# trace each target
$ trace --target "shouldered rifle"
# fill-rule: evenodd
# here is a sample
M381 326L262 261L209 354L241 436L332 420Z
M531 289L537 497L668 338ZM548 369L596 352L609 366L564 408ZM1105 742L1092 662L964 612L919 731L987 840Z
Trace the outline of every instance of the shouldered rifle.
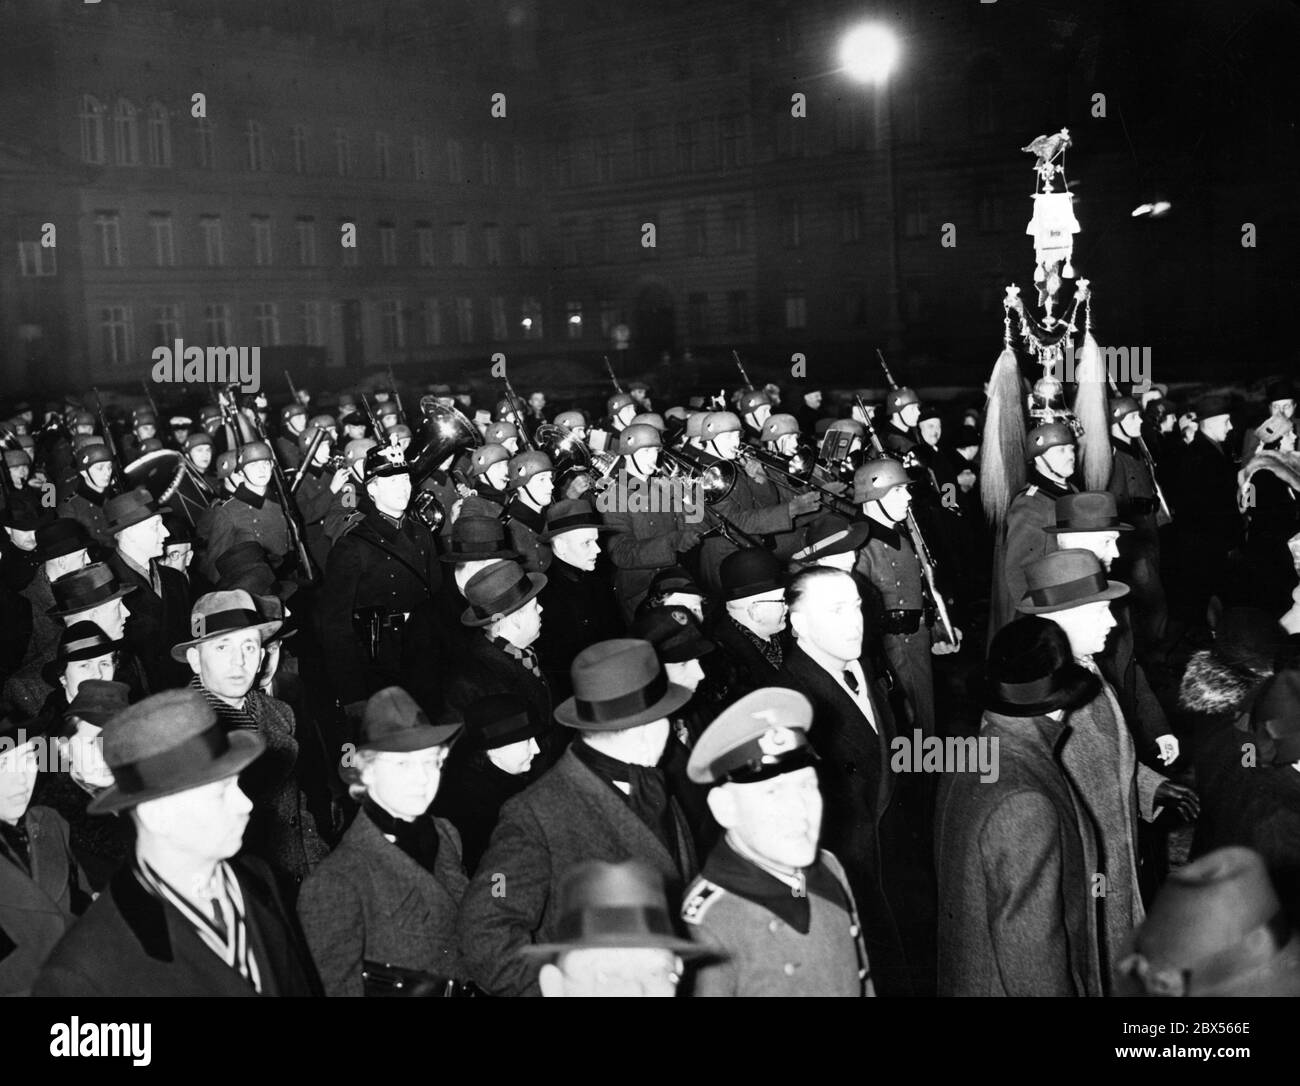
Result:
M753 390L755 387L750 379L740 358L737 351L733 349L732 354L733 360L738 369L744 383L749 390Z
M372 433L376 441L382 445L380 428L376 417L364 392L361 395L362 404L370 424Z
M161 433L163 426L161 417L158 411L157 405L153 398L147 382L142 381L141 386L149 404L158 422L158 429Z
M894 378L880 349L876 347L875 352L887 381L891 389L897 389L899 386Z
M1155 493L1158 507L1156 522L1158 528L1172 522L1173 514L1157 478L1155 463L1143 436L1139 432L1133 440L1138 449L1150 475ZM1112 394L1118 397L1119 393L1118 387L1112 376L1108 372L1107 377Z
M910 505L905 516L906 527L919 563L926 592L935 610L935 615L941 634L945 640L954 645L959 643L944 599L938 587L935 575L935 563ZM855 401L863 416L864 425L870 438L872 446L880 456L886 456L885 451L864 404L859 396L855 396Z
M292 403L296 405L302 402L287 368L284 373L288 387L291 393Z
M503 367L502 378L505 386L506 396L510 403L516 418L516 424L522 446L529 451L536 451L536 446L529 434L523 412L510 380Z
M617 378L607 355L603 355L603 360L614 389L617 394L623 394L624 390L621 386Z
M290 497L295 497L301 485L307 469L313 463L317 449L325 438L325 432L319 428L315 428L314 434L298 470L294 473L294 477L289 488Z
M109 451L111 458L113 483L120 493L124 488L121 461L120 455L103 410L102 399L96 387L92 387L96 398L96 412L103 434L105 444Z
M259 416L254 412L254 425L258 439L267 445L271 452L272 475L271 482L285 517L291 545L296 557L301 575L309 585L317 581L317 572L305 543L299 510L291 498L292 493L286 484L283 470Z
M387 370L390 386L390 391L399 412L400 421L404 424L407 424L407 419L398 386L394 376L390 361L387 365Z

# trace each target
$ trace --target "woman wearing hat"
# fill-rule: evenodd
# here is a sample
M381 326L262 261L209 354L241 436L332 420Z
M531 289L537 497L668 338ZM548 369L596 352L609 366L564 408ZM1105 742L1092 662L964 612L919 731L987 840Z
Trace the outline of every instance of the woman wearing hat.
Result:
M451 823L428 812L440 785L451 739L461 730L459 721L434 725L404 690L391 686L371 696L364 709L360 743L343 769L352 795L363 807L337 848L303 884L298 905L300 920L327 995L399 994L451 994L462 975L456 932L460 903L467 884L457 832Z
M452 749L432 812L450 821L459 832L466 872L473 873L489 842L504 803L538 778L541 767L539 741L549 730L517 693L509 692L489 694L472 702L464 709L465 731Z
M1296 450L1297 437L1293 420L1282 415L1272 415L1255 430L1260 445L1239 473L1238 504L1245 517L1246 537L1240 563L1242 585L1249 588L1249 601L1270 608L1280 607L1297 583L1294 559L1287 542L1300 528L1300 454Z
M938 994L963 996L1100 996L1104 989L1092 889L1102 843L1074 781L1069 714L1096 697L1101 688L1098 678L1073 659L1069 640L1056 622L1028 615L1008 624L994 636L985 673L979 742L994 745L998 776L989 782L976 773L950 774L943 783L937 811L936 832L939 913Z

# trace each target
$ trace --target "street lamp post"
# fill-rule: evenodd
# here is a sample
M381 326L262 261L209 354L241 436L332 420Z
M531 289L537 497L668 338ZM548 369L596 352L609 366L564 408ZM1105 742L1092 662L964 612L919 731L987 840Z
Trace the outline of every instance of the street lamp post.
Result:
M902 352L901 281L897 235L897 204L895 190L895 170L889 80L898 62L900 48L897 37L888 27L873 22L853 28L841 41L840 58L843 70L856 81L877 87L880 92L874 99L874 125L877 151L883 149L887 221L887 255L889 272L885 326L887 349L892 357Z

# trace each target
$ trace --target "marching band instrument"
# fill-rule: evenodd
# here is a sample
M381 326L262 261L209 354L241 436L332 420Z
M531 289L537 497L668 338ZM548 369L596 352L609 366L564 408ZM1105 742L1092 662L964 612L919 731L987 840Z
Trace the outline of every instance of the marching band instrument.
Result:
M447 512L433 491L424 488L422 484L441 464L465 449L475 448L483 445L483 436L464 414L454 407L439 403L436 397L428 395L420 399L419 406L423 417L422 428L425 443L410 465L412 484L410 514L433 531L437 531L446 520ZM452 479L459 484L463 480Z
M823 510L854 518L858 511L852 502L836 495L814 482L811 477L815 464L804 452L797 452L789 461L777 454L751 448L742 444L739 450L739 459L759 465L765 471L778 475L785 486L795 494L816 492Z
M126 491L140 486L148 491L159 506L166 506L187 519L192 526L197 525L200 514L208 510L217 497L187 456L169 448L144 454L130 463L124 470Z

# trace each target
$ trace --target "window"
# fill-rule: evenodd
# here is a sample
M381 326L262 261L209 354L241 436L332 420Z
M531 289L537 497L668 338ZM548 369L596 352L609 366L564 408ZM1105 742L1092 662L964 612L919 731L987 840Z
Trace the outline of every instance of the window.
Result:
M155 167L171 167L172 161L168 111L159 103L150 104L148 115L148 147L149 165Z
M314 266L317 262L317 247L316 224L314 218L308 217L300 217L296 220L295 227L299 266Z
M294 172L301 175L308 173L308 133L306 125L294 125L291 129L291 142Z
M314 346L324 346L324 341L322 333L321 310L319 301L299 301L296 308L299 331L299 343Z
M523 188L528 185L529 174L526 149L522 146L516 145L513 151L514 178L516 187Z
M428 140L422 136L415 136L412 140L412 175L414 180L427 180L430 176L429 153Z
M468 235L466 223L455 223L450 226L451 264L456 267L468 267Z
M679 172L692 172L697 169L697 155L698 151L697 134L697 125L692 121L677 122L675 127L676 145L676 167Z
M781 223L783 243L786 248L798 248L802 245L801 214L801 207L798 200L793 198L786 198L779 201L779 215Z
M266 216L255 215L251 217L253 245L253 263L257 266L269 266L273 263L272 242L272 226L270 218Z
M125 256L121 240L120 223L119 215L115 212L98 212L95 219L99 241L102 267L125 267Z
M904 192L903 205L904 235L909 238L923 237L928 231L929 202L926 192L919 188L910 188Z
M175 266L176 261L175 256L173 222L169 213L155 213L150 216L150 225L152 237L155 265L159 267Z
M422 267L433 267L435 263L434 232L432 225L424 221L416 224L417 256L418 264Z
M463 344L473 343L474 334L473 325L473 302L471 298L465 297L456 297L455 302L458 341Z
M106 362L112 365L125 365L132 361L134 348L133 339L132 314L129 305L102 306L100 322L104 357Z
M707 214L704 208L695 208L687 210L687 240L689 253L693 256L706 256L708 251L707 222Z
M24 278L49 277L57 274L56 251L54 247L43 247L39 241L19 241L18 246L20 276Z
M748 296L746 291L740 290L727 292L728 332L736 333L747 331L749 326L749 317Z
M536 265L538 259L537 238L535 226L525 224L518 227L517 234L519 253L519 261L522 266Z
M500 296L494 296L489 299L489 308L492 340L497 342L504 341L509 337L505 298Z
M520 325L525 339L536 340L543 338L543 323L541 306L535 298L527 297L522 300Z
M201 216L200 221L200 226L203 239L206 266L217 267L224 265L224 258L221 221L218 216Z
M380 303L381 325L381 343L384 350L391 351L405 349L405 332L401 300L387 299Z
M351 176L351 152L350 137L346 129L336 128L334 133L335 165L337 176L344 177Z
M728 115L720 118L720 128L722 159L723 169L732 169L744 165L745 160L744 137L744 119L742 115Z
M450 183L458 184L464 181L462 144L456 140L448 140L447 145L447 157L448 179Z
M255 304L255 318L259 343L263 346L278 346L280 341L278 306L275 302L263 302Z
M490 266L499 266L501 262L501 249L500 230L497 224L488 223L483 226L486 264Z
M732 253L744 252L748 247L748 240L746 211L743 206L734 205L727 208L724 213L724 233L727 252Z
M583 335L583 326L582 305L581 301L571 301L566 302L566 330L567 338L571 340L580 340Z
M700 340L706 338L709 333L709 326L708 297L707 293L690 293L688 297L688 332L693 339Z
M377 132L374 139L375 161L375 176L379 179L386 180L392 178L391 151L391 140L387 133Z
M116 105L114 115L114 129L115 159L118 165L138 165L140 160L138 134L137 111L133 104L127 99L119 99Z
M423 337L423 345L429 347L442 345L441 305L438 299L431 297L424 299L421 310Z
M204 323L208 346L214 346L229 345L232 339L231 324L229 307L225 304L218 303L205 305Z
M860 242L864 237L865 203L861 193L846 193L839 197L841 228L841 241L845 243Z
M495 185L499 183L496 148L490 143L484 142L482 146L482 169L484 185Z
M396 228L392 223L381 222L378 227L380 247L380 263L384 266L396 266L398 262L397 243L397 233Z
M595 164L596 180L604 184L615 181L615 160L612 142L609 137L599 137L595 144Z
M246 168L251 172L269 171L270 163L265 144L263 131L261 123L253 120L248 120L246 128Z
M790 330L802 330L807 326L806 295L802 292L786 293L784 302L785 318L785 329Z
M153 335L152 346L171 346L175 340L181 338L181 332L180 305L155 305L152 331Z
M613 301L603 298L600 303L600 327L602 337L609 339L612 335L613 329L620 321L620 315Z
M215 149L212 126L208 117L196 118L195 128L198 168L210 170L215 169Z
M350 227L354 243L350 245L341 245L341 266L346 267L357 267L359 263L359 238L357 234L355 221L350 219L340 220L340 241L344 237L342 227Z
M81 139L81 158L84 163L102 165L105 161L105 138L104 123L105 107L91 95L84 95L81 100L79 115Z

